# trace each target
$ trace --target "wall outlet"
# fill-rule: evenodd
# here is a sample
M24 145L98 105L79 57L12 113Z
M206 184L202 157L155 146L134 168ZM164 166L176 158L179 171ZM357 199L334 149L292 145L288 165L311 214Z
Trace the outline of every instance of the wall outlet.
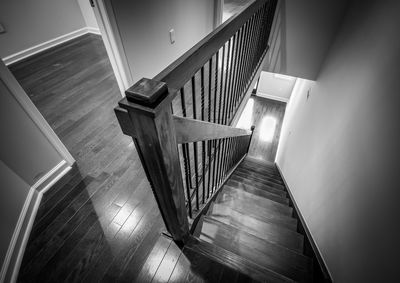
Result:
M6 31L3 25L0 23L0 34L7 32Z
M173 44L175 43L175 33L174 29L171 29L169 32L170 39L170 43Z

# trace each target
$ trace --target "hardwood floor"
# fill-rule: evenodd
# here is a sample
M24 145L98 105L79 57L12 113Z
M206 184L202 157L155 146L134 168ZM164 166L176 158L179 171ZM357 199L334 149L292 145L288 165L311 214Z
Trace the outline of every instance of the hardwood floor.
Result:
M44 195L37 214L23 259L18 279L19 282L95 282L136 281L140 282L183 281L188 277L201 281L207 279L203 263L191 264L202 255L190 254L182 254L176 245L161 234L165 228L150 187L131 139L123 135L113 112L114 108L121 97L101 37L94 35L85 35L10 66L10 69L39 110L77 161L73 169Z
M274 162L279 142L279 139L282 125L286 107L286 103L255 96L251 96L251 100L249 100L248 104L253 104L252 107L248 107L244 111L250 110L249 116L244 113L241 115L245 115L245 123L249 125L245 128L255 125L255 129L249 151L248 155L257 159L270 162Z

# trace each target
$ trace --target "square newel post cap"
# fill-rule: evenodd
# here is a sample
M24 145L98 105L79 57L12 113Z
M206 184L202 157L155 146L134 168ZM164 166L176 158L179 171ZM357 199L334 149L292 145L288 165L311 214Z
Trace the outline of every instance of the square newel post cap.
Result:
M166 97L168 93L168 89L166 83L146 78L142 78L125 92L127 100L130 102L149 107L154 107L158 105L162 100L162 99Z

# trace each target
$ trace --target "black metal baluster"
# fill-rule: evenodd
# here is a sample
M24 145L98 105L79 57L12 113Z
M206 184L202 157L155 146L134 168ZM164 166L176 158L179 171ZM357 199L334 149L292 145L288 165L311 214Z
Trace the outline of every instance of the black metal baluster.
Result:
M237 31L233 36L232 41L232 47L230 63L229 76L229 83L228 92L229 96L228 107L228 114L226 123L229 125L230 120L232 113L232 105L233 97L232 88L234 77L233 77L235 66L235 60L234 58L236 50L237 35Z
M223 46L222 62L221 67L221 80L220 84L219 103L218 120L218 124L221 124L222 111L221 106L222 102L223 84L223 75L224 69L223 71L225 56L225 43ZM216 190L219 184L218 183L220 171L220 156L221 152L220 149L221 143L221 139L218 140L217 156L218 154L217 160L217 164L216 183Z
M235 50L234 56L235 56L234 60L233 69L233 77L231 87L231 93L232 99L231 97L230 111L230 115L228 120L228 124L230 124L233 117L236 111L235 105L236 97L235 87L237 79L238 61L238 55L239 49L238 51L239 46L240 36L240 31L239 29L235 35L236 37L235 42L235 46L234 50Z
M190 190L192 187L191 179L191 175L190 162L188 162L189 158L188 154L188 144L182 144L181 146L183 155L186 184L186 191L189 210L189 217L192 218L191 196ZM185 97L184 88L181 88L180 91L181 97L181 101L182 113L183 117L186 117L186 108Z
M243 74L244 76L243 66L246 42L245 42L248 23L245 23L241 28L241 36L240 49L239 64L238 68L239 72L235 91L236 93L236 107L239 107L241 100L240 101L241 93L241 89L240 87L242 82Z
M215 68L215 76L214 99L213 118L213 122L216 123L216 115L217 103L218 97L217 99L218 83L218 79L219 53L219 49L216 53ZM216 182L216 176L215 178L216 168L216 139L211 142L213 145L213 154L212 158L213 162L213 169L212 190L212 194L213 194Z
M205 121L205 102L204 83L204 65L201 69L201 74L200 72L201 78L201 120L204 121ZM203 188L202 197L202 202L204 205L205 201L205 181L206 183L205 176L205 141L202 141L202 190Z
M193 142L194 155L194 159L195 179L196 201L196 205L197 211L199 208L199 193L198 191L199 187L198 164L198 151L197 142ZM191 81L192 85L192 94L193 114L193 119L195 119L197 118L196 113L196 93L195 80L195 76L193 76Z
M243 97L245 89L244 87L247 79L247 75L246 68L248 61L249 48L249 44L250 40L252 23L253 18L250 18L246 24L245 40L244 41L245 46L244 47L243 62L241 70L242 72L242 76L240 86L240 96L239 100L241 101Z
M209 82L208 101L208 122L211 122L211 110L212 100L211 102L212 96L211 94L212 90L212 62L213 57L211 57L209 61ZM207 195L207 199L208 199L210 195L211 173L211 140L207 141L208 159L208 168L207 166L208 172L208 178Z

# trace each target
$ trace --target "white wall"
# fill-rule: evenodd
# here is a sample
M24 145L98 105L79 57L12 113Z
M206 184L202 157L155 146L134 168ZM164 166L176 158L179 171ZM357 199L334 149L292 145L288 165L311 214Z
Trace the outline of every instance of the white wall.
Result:
M0 162L0 209L2 221L0 243L0 265L3 266L3 262L15 228L23 206L27 198L30 189L42 176L46 174L63 160L60 154L34 122L13 93L19 90L21 95L25 95L21 87L10 86L10 82L14 79L11 74L1 61L0 63Z
M298 80L287 108L276 161L281 169L305 220L328 266L335 282L391 282L396 272L399 247L398 201L399 197L398 173L400 136L399 132L400 110L399 82L400 68L400 38L398 34L400 1L356 1L352 3L316 82ZM307 101L307 93L310 89L310 95Z
M257 89L257 95L285 102L289 101L290 96L292 92L296 79L295 77L286 76L282 77L283 76L277 76L273 73L267 72L262 71L260 77Z
M312 80L316 79L321 66L330 46L336 34L347 0L330 1L308 0L299 1L295 0L280 0L270 38L270 49L269 60L264 67L264 70Z
M93 9L90 4L89 0L76 0L78 3L84 20L87 27L98 30L99 28L98 24L97 23Z
M78 3L74 0L17 0L2 0L0 3L0 20L8 32L0 35L0 57L3 58L31 47L85 27L85 23L81 14Z
M213 30L214 14L214 0L201 1L193 0L176 0L166 1L160 0L138 1L125 1L111 0L111 7L112 11L108 11L108 14L115 14L118 30L114 33L119 33L132 76L134 82L143 77L152 78L209 33ZM169 35L169 29L175 29L176 39L174 44L170 44Z

